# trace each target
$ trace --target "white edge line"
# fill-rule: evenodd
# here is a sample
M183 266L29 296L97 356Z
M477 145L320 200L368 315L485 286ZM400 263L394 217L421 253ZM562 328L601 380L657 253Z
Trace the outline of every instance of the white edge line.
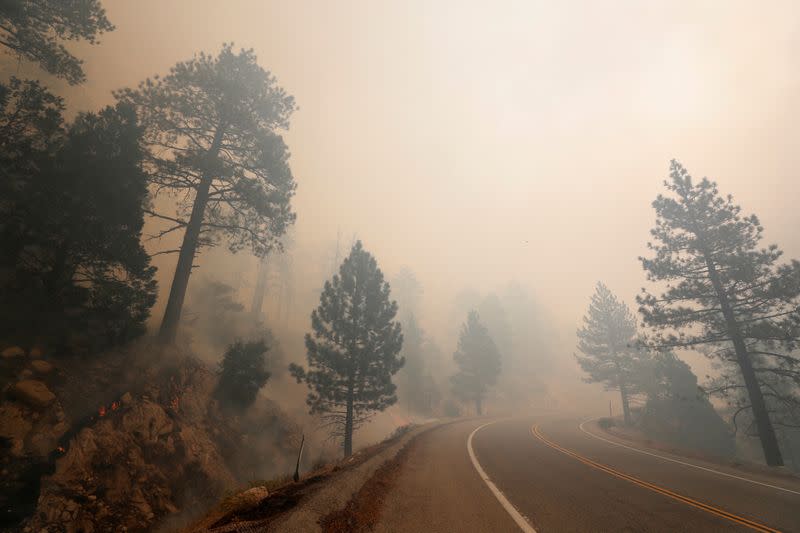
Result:
M530 524L509 501L490 479L479 463L472 447L472 441L473 437L478 431L487 426L500 421L496 420L483 424L472 431L467 440L467 450L474 467L482 479L506 511L520 528L524 533L536 533L536 530Z
M597 435L585 429L583 425L599 418L593 418L583 422L579 425L579 429L586 434L594 438L616 446L622 447L636 452L693 468L750 483L798 495L800 495L800 491L797 491L782 487L735 475L675 459L630 446L607 439Z

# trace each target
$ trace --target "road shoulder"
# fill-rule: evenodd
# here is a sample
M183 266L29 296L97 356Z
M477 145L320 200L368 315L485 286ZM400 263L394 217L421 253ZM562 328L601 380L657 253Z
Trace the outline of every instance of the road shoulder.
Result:
M583 432L612 444L618 445L670 461L710 471L715 471L727 476L737 477L798 492L800 492L800 476L783 467L777 468L749 462L712 456L697 452L658 442L641 435L625 431L614 427L606 428L599 424L599 418L583 422L580 427Z

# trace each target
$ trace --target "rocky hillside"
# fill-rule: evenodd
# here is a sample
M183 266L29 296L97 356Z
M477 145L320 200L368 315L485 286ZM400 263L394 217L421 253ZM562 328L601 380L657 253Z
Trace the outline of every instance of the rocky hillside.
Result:
M10 347L2 351L3 390L0 405L0 442L2 527L15 530L59 532L144 531L165 523L179 525L218 500L225 492L252 479L286 470L296 449L297 432L290 420L271 402L263 398L245 413L224 412L215 398L216 374L188 354L163 351L145 343L109 354L59 357L45 349Z

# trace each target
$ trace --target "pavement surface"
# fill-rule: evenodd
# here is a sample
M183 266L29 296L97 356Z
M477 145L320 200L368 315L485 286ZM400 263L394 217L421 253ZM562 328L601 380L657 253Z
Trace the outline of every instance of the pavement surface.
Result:
M580 424L582 420L551 416L493 420L466 420L434 429L414 439L384 504L377 531L478 532L565 532L612 531L616 532L685 531L800 531L800 480L792 477L739 471L733 468L643 448L605 434L593 423ZM467 443L471 434L472 460Z

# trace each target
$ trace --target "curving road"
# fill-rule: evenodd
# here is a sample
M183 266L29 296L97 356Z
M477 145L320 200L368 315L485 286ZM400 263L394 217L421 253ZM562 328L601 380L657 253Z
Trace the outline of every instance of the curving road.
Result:
M546 532L579 531L800 531L800 479L752 473L639 448L604 434L592 422L581 426L580 420L553 416L541 416L500 420L466 420L442 426L421 435L413 444L385 502L379 531L425 531L436 532L509 531Z

